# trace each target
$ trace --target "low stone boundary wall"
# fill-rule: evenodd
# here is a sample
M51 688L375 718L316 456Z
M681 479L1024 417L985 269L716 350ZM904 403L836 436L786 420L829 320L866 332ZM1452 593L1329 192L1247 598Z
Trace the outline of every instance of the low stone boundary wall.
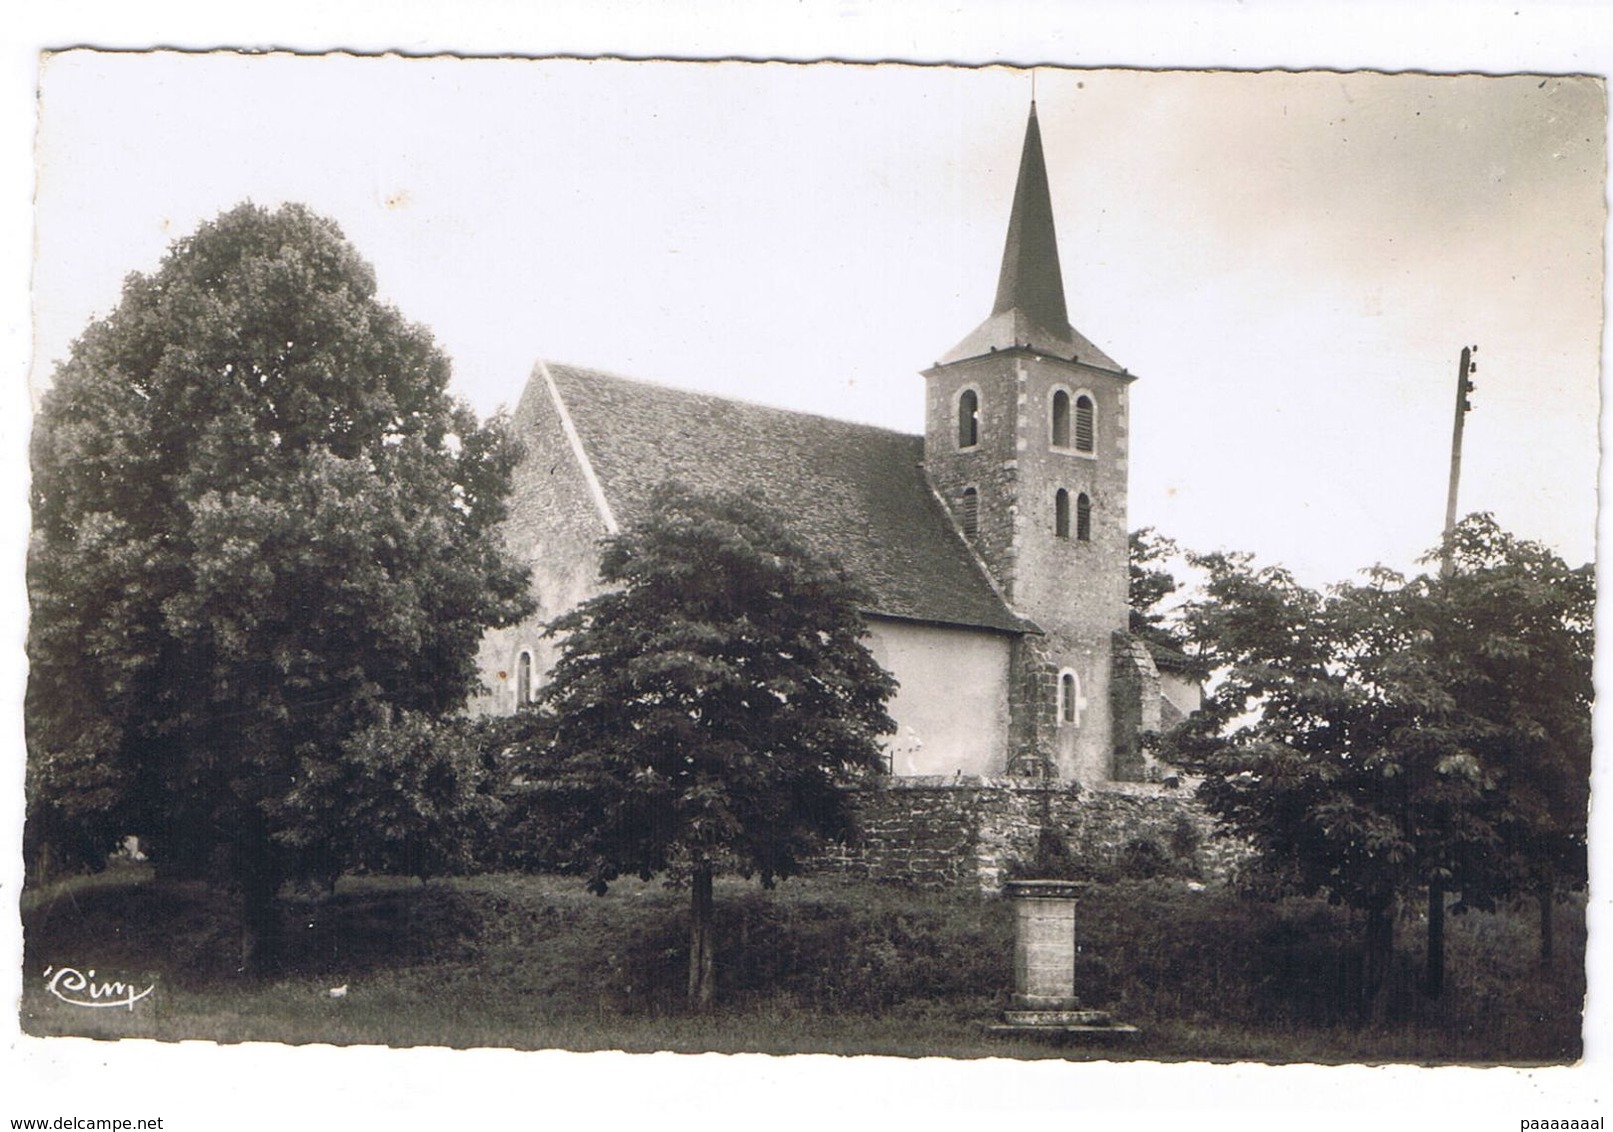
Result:
M1207 881L1224 879L1247 850L1237 842L1214 836L1214 822L1187 787L1125 782L1087 788L1071 782L1018 778L893 777L857 790L858 834L852 842L831 846L823 856L823 866L864 878L930 887L972 887L998 891L1015 861L1032 859L1044 823L1062 833L1073 859L1094 877L1172 875Z

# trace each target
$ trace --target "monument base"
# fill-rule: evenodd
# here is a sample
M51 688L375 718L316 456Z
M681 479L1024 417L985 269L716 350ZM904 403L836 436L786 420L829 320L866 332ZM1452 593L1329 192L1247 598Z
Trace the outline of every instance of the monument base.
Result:
M1072 997L1040 996L1017 994L1011 997L1011 1007L1003 1012L1002 1022L986 1025L987 1032L999 1036L1021 1036L1099 1041L1116 1040L1133 1036L1140 1032L1137 1027L1115 1021L1107 1011L1080 1008L1079 1001Z
M995 1036L1008 1036L1071 1040L1106 1041L1127 1039L1141 1033L1137 1027L1115 1021L1107 1012L1086 1010L1048 1011L1019 1011L1004 1011L1004 1022L986 1025L987 1032Z
M1082 882L1045 879L1008 881L1004 892L1015 904L1014 993L1000 1023L985 1026L994 1035L1044 1037L1100 1041L1126 1037L1139 1033L1136 1027L1116 1022L1107 1012L1083 1009L1074 992L1076 948L1074 927L1076 899L1084 886Z

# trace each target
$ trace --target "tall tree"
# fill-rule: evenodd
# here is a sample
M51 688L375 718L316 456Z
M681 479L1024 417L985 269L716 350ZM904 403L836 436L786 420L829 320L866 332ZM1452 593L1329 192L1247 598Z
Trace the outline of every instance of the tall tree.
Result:
M277 886L321 860L321 828L331 814L299 808L292 795L303 762L334 757L349 734L381 720L387 707L436 714L457 706L475 686L474 651L484 627L520 617L530 608L524 571L506 557L496 533L517 451L501 420L484 425L446 392L450 366L427 332L377 300L374 274L332 223L295 204L271 210L239 205L172 246L156 273L131 275L116 310L84 331L45 395L34 433L28 698L31 833L92 852L120 833L140 833L164 867L228 880L245 895L246 951L260 959Z
M1441 665L1457 717L1465 722L1463 742L1502 785L1504 806L1494 816L1497 839L1477 861L1456 860L1452 867L1463 884L1463 904L1487 905L1496 895L1522 889L1540 897L1542 961L1552 959L1551 911L1558 887L1582 885L1587 878L1587 818L1591 772L1595 587L1593 566L1570 567L1547 547L1506 534L1485 514L1461 523L1451 539L1452 576L1446 580L1419 579L1418 592L1435 614L1423 640L1428 655Z
M1160 534L1152 526L1131 531L1128 537L1129 599L1129 631L1154 646L1185 655L1190 642L1176 626L1171 612L1163 604L1181 589L1181 584L1172 569L1173 561L1184 557L1181 549L1174 540ZM1197 665L1190 665L1198 676Z
M1320 595L1278 568L1257 569L1246 555L1195 556L1208 577L1203 597L1187 607L1185 624L1219 679L1203 711L1168 739L1172 756L1207 771L1202 794L1212 809L1250 839L1265 860L1306 891L1324 891L1366 912L1363 984L1368 1004L1378 1008L1392 946L1395 903L1414 890L1461 891L1463 903L1480 906L1543 877L1581 879L1589 764L1591 618L1595 592L1588 567L1573 571L1543 547L1507 536L1486 516L1466 519L1455 535L1456 572L1449 579L1371 571L1367 582ZM1442 983L1443 949L1431 917L1427 986L1434 993Z
M552 816L551 834L599 894L620 875L665 875L691 885L689 1001L697 1007L709 1006L714 993L713 878L724 871L759 877L765 887L796 873L825 837L845 834L850 816L846 782L883 764L877 737L895 728L884 707L896 684L866 650L859 592L841 570L818 559L753 495L704 496L671 483L656 490L644 519L606 542L600 575L610 588L553 624L563 637L563 654L536 706L540 742L528 749L529 776L542 784L526 796Z

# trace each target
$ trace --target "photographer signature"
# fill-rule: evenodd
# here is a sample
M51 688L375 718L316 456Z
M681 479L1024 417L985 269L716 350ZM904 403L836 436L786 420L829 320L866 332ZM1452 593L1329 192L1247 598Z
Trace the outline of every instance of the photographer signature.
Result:
M47 991L65 1003L79 1007L99 1008L123 1006L132 1011L135 1003L148 996L154 989L154 983L139 991L133 985L119 980L96 982L96 971L92 968L86 973L71 967L56 968L52 965L43 972Z

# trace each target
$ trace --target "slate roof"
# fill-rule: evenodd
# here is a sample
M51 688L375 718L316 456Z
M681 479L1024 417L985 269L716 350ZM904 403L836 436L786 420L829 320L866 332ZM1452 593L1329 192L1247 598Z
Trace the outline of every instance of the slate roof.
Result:
M547 368L617 521L628 524L641 512L653 487L674 478L700 490L733 490L758 486L811 548L838 561L874 596L868 612L897 618L1018 633L1037 630L1006 607L934 495L921 468L923 437L656 385L569 365L549 363Z
M1052 331L1033 321L1022 311L1015 309L992 315L940 359L940 365L1017 347L1032 347L1035 352L1072 360L1117 374L1126 372L1118 363L1078 331L1066 324L1060 330Z
M1121 374L1121 366L1070 325L1057 246L1055 223L1037 114L1033 100L1030 109L992 315L941 359L942 364L1026 345L1041 353L1076 361Z
M1030 108L993 313L1021 310L1031 322L1056 331L1068 328L1067 307L1057 247L1054 213L1034 100Z

